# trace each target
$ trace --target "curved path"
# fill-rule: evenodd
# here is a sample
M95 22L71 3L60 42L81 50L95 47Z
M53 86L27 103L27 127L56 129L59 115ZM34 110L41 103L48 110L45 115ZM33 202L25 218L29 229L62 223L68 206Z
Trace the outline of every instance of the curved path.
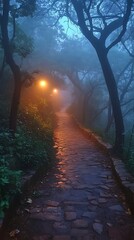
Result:
M32 203L28 205L23 206L23 213L27 212L21 217L22 209L20 211L16 228L19 228L20 232L14 239L29 240L111 240L134 240L134 220L126 206L123 195L119 187L113 177L108 157L104 156L101 152L90 139L86 139L81 132L68 115L64 113L60 113L58 116L58 125L55 131L55 146L57 149L57 161L55 166L39 185L36 193L36 197L32 198Z

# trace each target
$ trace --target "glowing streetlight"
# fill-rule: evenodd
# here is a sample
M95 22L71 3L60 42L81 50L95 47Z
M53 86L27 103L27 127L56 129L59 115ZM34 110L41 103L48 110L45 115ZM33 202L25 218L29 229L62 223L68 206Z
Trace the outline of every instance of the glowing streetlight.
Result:
M58 91L55 87L55 89L53 89L53 93L56 94L58 93Z
M47 86L47 82L44 80L40 80L39 83L39 85L41 88L45 88Z

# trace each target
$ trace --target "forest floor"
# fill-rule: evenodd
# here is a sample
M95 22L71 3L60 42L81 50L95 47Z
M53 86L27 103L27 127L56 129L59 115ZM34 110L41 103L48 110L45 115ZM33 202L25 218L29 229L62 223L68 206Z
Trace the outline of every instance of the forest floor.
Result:
M90 138L88 139L84 136L79 128L75 124L69 115L65 113L60 113L57 115L58 119L57 127L55 130L55 148L57 148L57 159L54 166L36 187L34 196L28 196L28 201L22 204L17 214L12 221L12 223L5 239L10 239L9 232L13 239L20 240L94 240L134 240L134 219L131 215L129 210L125 202L125 198L113 176L110 163L108 156L104 155L98 147L94 144ZM18 229L18 231L12 231L13 229Z

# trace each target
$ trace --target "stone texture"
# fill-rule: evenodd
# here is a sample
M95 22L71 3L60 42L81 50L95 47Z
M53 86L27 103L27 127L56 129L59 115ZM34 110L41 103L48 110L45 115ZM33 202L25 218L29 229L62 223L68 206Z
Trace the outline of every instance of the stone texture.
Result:
M65 219L70 221L71 220L77 219L76 218L76 212L65 212Z
M65 201L64 204L67 205L65 204L70 205L88 205L88 202L82 201Z
M88 199L90 201L92 200L95 199L95 197L90 195L89 194Z
M42 209L40 208L32 208L34 209L30 209L29 212L33 214L34 213L38 213L42 211ZM25 208L25 210L26 210L26 209ZM27 212L28 212L28 211L27 210Z
M41 236L37 236L33 237L33 240L50 240L50 235L45 235Z
M94 205L98 205L98 202L96 200L93 200L89 202Z
M107 190L109 190L109 187L107 186L102 185L101 188Z
M92 219L93 218L96 216L96 212L88 211L86 212L84 212L82 216L85 217Z
M108 200L104 198L99 198L98 201L100 203L106 203Z
M30 215L30 218L33 219L45 220L46 219L44 213L40 212L41 213L34 213Z
M60 221L62 220L62 216L61 209L60 207L46 207L48 208L44 209L44 213L43 214L45 219L49 220Z
M16 220L16 224L15 228L21 229L17 239L28 239L33 240L96 240L101 239L112 240L134 240L130 237L134 235L132 231L134 223L132 217L128 213L128 209L124 202L126 198L122 198L122 193L114 178L111 179L112 176L111 163L108 156L104 155L92 140L92 134L86 138L72 120L70 116L65 113L61 113L57 115L58 121L57 127L55 130L55 143L57 150L56 155L56 159L54 166L35 188L36 192L43 193L37 198L32 196L32 202L24 206L21 206L24 217L22 214L15 216ZM26 213L24 209L30 209L31 213ZM130 224L129 228L125 229L125 224ZM124 234L120 239L120 235L126 231L127 235ZM9 240L9 232L8 235L6 240ZM22 234L26 233L26 238ZM120 166L117 170L121 170ZM123 239L124 235L127 238ZM123 226L122 230L119 228Z
M89 233L90 232L86 229L78 229L72 228L71 231L71 236L82 236L83 237Z
M66 206L65 208L65 212L74 212L74 207L72 206Z
M73 222L72 226L75 228L87 228L88 226L88 221L82 219L78 219L74 221Z
M94 233L88 233L88 234L84 236L84 239L83 236L78 236L74 238L77 240L96 240L96 237Z
M70 236L62 235L58 235L54 237L53 236L53 240L71 240L71 237Z
M103 231L103 225L99 223L94 223L93 226L94 231L98 233L99 234L101 234Z
M49 200L45 202L48 206L58 207L59 206L59 202Z
M102 193L100 193L100 197L105 198L110 198L112 196L110 194Z
M117 211L123 211L123 209L121 205L115 205L108 207L112 210Z
M62 230L67 230L67 227L64 222L55 222L53 226L57 231L57 229Z

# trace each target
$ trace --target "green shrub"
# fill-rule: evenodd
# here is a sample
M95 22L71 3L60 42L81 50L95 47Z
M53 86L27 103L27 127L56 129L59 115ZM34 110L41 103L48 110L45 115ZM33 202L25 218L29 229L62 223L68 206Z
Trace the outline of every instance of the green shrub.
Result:
M20 191L20 180L21 172L19 171L10 170L7 166L3 165L4 166L0 166L0 217L3 217L4 213L4 211L8 208L9 204L10 201L15 194L19 191Z
M34 104L35 105L31 104L25 109L24 109L20 112L18 133L16 137L16 142L17 162L19 162L22 169L29 168L35 168L42 164L46 161L49 161L51 153L53 152L53 135L54 119L54 115L52 111L47 113L47 117L43 118L40 107Z
M17 131L14 138L7 129L0 127L1 132L0 135L0 217L4 216L4 211L8 208L10 201L15 194L20 190L21 185L20 176L29 170L32 170L37 168L44 164L47 160L48 164L52 158L53 154L53 131L55 119L52 109L51 105L46 102L41 102L38 104L30 104L22 109L19 114L18 124Z

